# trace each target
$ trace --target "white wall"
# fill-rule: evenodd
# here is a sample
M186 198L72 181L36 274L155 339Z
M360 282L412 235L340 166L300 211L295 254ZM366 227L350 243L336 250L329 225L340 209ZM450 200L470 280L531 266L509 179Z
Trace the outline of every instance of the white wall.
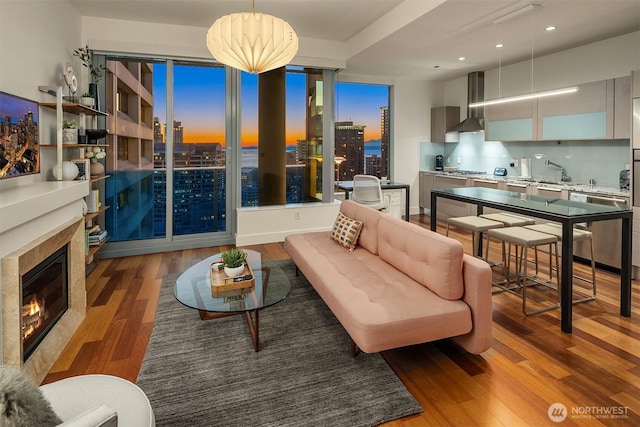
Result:
M19 96L39 102L52 102L56 99L37 90L39 85L63 85L62 73L63 67L67 62L71 63L75 70L79 70L81 66L78 60L72 56L73 49L80 46L80 17L67 1L50 1L0 0L0 81L0 91ZM81 207L78 201L51 212L41 221L31 221L22 227L3 234L1 238L0 258L22 246L26 243L66 222L69 218L81 216ZM55 150L51 149L41 157L41 167L45 172L40 174L13 178L0 181L0 198L2 191L31 187L39 182L48 180L46 171L52 167L51 158L55 156ZM43 127L41 111L40 133L48 133ZM0 307L2 307L2 298L0 292ZM2 350L0 346L0 360L2 360ZM0 325L0 336L2 336L2 325Z
M19 96L39 102L55 102L55 98L38 91L38 85L64 85L62 69L69 62L74 69L76 75L80 76L81 64L72 54L74 49L80 46L81 40L80 17L76 10L66 1L42 1L0 0L0 81L0 91ZM0 190L16 186L49 179L47 172L55 162L55 150L51 149L42 152L41 166L42 174L8 179L0 181ZM40 111L41 121L55 116L54 110ZM50 141L50 132L41 124L40 131L45 142Z

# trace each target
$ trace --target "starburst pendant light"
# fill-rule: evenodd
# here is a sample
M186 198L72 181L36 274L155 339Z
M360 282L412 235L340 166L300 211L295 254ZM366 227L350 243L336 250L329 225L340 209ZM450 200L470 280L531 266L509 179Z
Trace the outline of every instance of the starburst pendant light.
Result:
M207 47L216 60L226 65L251 73L260 73L287 65L298 51L298 38L292 27L282 19L269 15L255 12L255 3L253 2L252 12L233 13L217 19L209 29L206 38Z

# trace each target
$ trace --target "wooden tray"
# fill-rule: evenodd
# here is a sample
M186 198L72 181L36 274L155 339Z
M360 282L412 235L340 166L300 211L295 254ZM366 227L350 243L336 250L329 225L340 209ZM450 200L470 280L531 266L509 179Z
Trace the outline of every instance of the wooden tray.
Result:
M210 267L211 283L211 287L214 297L223 296L225 295L216 295L222 293L226 293L227 291L248 289L254 287L255 283L255 277L251 268L248 263L245 263L245 269L240 277L247 275L251 275L250 279L237 282L232 278L228 277L224 272L224 270L219 270L213 266L220 264L220 262L213 262Z

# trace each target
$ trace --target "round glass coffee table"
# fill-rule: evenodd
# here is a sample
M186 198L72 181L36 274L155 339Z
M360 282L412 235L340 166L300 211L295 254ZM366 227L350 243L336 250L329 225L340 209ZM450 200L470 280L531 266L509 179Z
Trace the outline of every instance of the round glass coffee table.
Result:
M175 283L174 294L178 301L188 307L198 310L202 321L235 314L244 314L248 325L255 351L259 351L259 310L276 304L286 299L290 291L290 283L285 273L277 264L260 253L252 250L245 250L247 254L247 261L252 270L255 281L250 287L238 289L219 291L212 284L211 268L213 264L221 261L220 254L214 255L203 260L192 266L179 276Z

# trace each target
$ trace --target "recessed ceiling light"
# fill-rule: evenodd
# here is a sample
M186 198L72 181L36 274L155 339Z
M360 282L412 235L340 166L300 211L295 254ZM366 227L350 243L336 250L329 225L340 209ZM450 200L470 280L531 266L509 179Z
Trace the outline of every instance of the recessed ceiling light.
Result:
M463 56L462 56L458 58L459 61L463 61L467 58Z
M552 25L545 27L545 31L552 31L557 29L557 27Z
M499 43L494 47L499 48L501 48L505 46L503 45L505 44Z
M440 68L440 66L439 65L436 65L432 68L438 69L436 68Z

